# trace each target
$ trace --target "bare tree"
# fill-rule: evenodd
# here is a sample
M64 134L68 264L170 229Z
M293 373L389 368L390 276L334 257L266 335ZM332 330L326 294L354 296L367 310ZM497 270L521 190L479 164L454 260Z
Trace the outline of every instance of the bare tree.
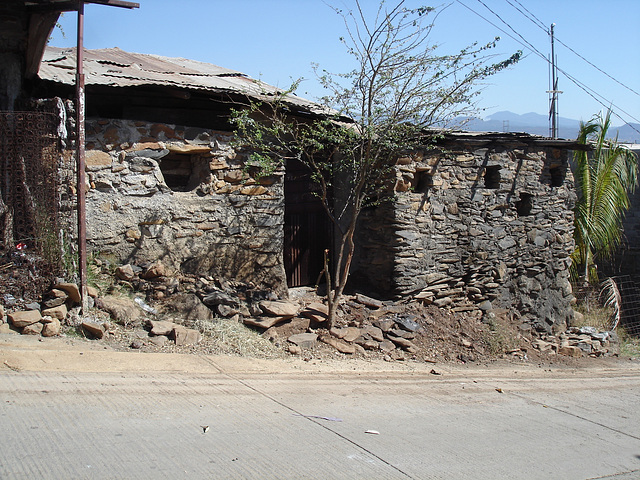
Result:
M389 6L383 1L372 19L368 17L362 3L356 0L351 11L334 10L344 21L346 33L341 39L353 59L354 69L346 73L334 74L316 67L316 73L329 94L321 100L327 107L327 114L321 118L303 119L291 116L287 100L297 87L298 82L269 102L253 103L249 108L235 111L233 117L241 142L253 151L252 158L256 165L268 172L290 158L299 160L310 169L312 178L319 187L318 195L338 234L336 262L333 268L328 268L328 257L325 252L325 277L327 282L328 324L333 325L336 310L348 279L355 248L354 237L358 218L363 208L378 202L395 159L427 144L434 134L427 131L428 127L445 127L450 120L472 111L479 81L517 62L522 54L518 52L506 59L493 63L495 56L490 51L499 39L483 45L474 44L454 54L439 54L437 45L430 43L430 35L439 11L430 7L406 8L404 0ZM332 195L339 181L341 193L339 197Z

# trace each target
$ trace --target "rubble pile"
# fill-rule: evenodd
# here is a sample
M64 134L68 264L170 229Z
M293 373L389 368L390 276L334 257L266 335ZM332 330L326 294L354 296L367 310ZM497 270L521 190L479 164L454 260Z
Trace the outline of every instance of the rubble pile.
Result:
M102 273L109 277L103 293L89 287L89 306L96 309L81 317L79 312L80 294L76 284L57 281L36 303L4 294L4 308L0 303L0 320L9 322L0 328L28 335L59 336L65 325L79 329L87 338L113 340L126 328L135 334L126 347L136 349L200 344L209 325L219 322L236 322L254 330L282 351L310 358L328 352L393 360L416 359L422 361L460 361L465 363L500 356L524 360L540 357L596 357L618 355L619 349L616 332L600 332L592 327L572 327L560 333L533 336L526 329L518 328L509 310L493 308L490 302L483 302L478 310L456 313L417 301L382 301L360 294L344 296L332 325L327 323L328 307L312 289L292 289L290 299L280 299L274 292L258 288L254 284L173 272L160 262L141 265L126 264L115 267L99 261L91 267L94 274ZM118 290L129 291L130 295L117 294Z
M568 330L557 335L546 335L541 338L536 339L532 342L534 347L541 352L577 357L588 356L594 357L607 356L615 356L619 355L619 339L616 331L600 331L594 327L588 326L581 327L570 327Z
M27 335L40 335L44 337L58 336L61 332L62 323L66 318L69 310L81 303L81 297L77 284L60 282L55 284L44 296L41 302L31 302L21 306L17 306L17 299L11 295L5 294L4 299L8 306L17 308L6 315L11 326L22 334ZM0 321L4 316L4 309L0 305Z

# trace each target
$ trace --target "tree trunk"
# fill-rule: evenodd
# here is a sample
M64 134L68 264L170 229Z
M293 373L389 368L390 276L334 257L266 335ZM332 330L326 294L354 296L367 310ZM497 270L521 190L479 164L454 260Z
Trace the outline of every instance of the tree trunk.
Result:
M0 239L5 250L9 249L13 244L13 217L12 210L9 206L5 204L2 198L2 191L0 188Z

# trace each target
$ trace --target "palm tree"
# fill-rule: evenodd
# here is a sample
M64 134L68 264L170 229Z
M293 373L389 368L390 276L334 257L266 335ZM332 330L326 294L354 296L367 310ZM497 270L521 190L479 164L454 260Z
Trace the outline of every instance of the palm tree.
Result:
M586 124L581 123L577 142L585 144L590 143L594 149L590 152L577 150L574 155L576 188L578 197L575 208L575 220L574 239L577 246L572 254L572 276L575 280L579 277L593 284L598 284L598 277L596 260L610 258L620 243L622 236L622 222L626 211L629 207L629 193L634 191L638 181L638 159L629 149L617 143L617 137L613 140L607 139L611 113L609 110L604 117L600 113Z

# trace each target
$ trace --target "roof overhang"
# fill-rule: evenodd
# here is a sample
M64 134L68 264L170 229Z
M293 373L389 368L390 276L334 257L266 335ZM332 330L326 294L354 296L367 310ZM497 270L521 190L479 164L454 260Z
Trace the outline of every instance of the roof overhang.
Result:
M57 12L58 13L69 11L77 11L80 3L78 0L25 0L25 4L29 10L35 13ZM97 4L130 9L139 8L139 3L120 0L82 0L82 4Z
M25 78L32 78L37 74L39 66L42 60L45 46L58 20L60 13L68 11L77 11L79 7L80 1L76 0L25 0L24 4L29 14L29 25L27 49L25 57ZM98 4L118 7L130 9L139 8L139 3L120 0L81 0L85 4Z

